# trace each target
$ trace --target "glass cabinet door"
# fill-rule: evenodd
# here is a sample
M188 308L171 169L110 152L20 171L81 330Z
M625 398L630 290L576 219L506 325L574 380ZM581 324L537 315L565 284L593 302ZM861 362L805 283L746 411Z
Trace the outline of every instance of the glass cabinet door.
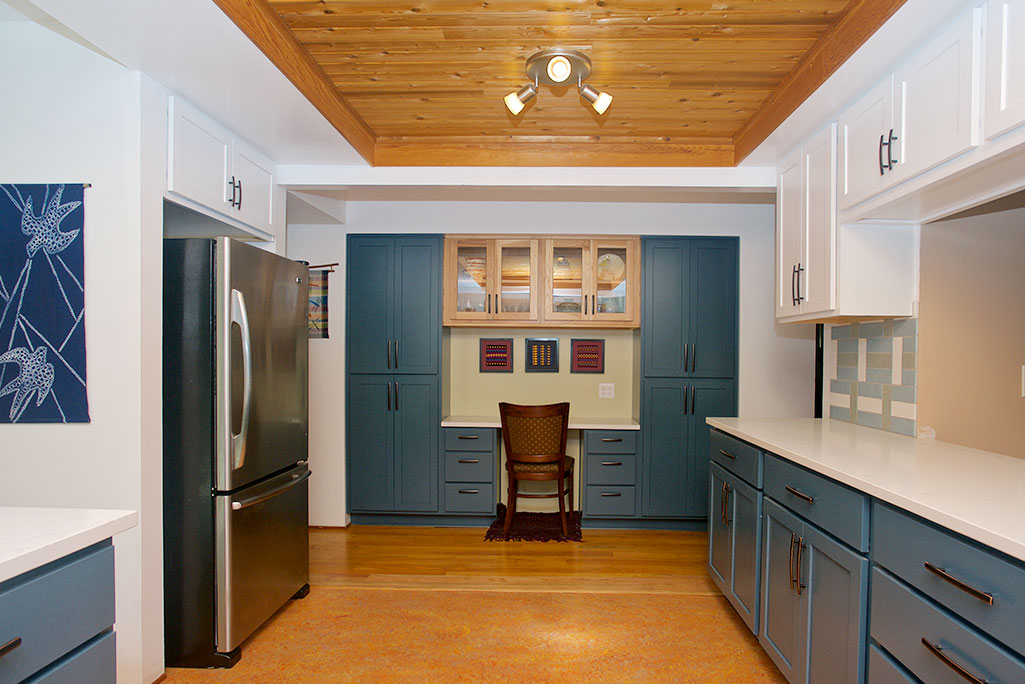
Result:
M633 291L639 281L635 272L638 268L635 246L623 241L610 241L594 240L592 261L593 273L593 298L590 313L590 320L634 320L638 292Z
M495 240L495 249L497 268L497 296L495 318L510 320L537 320L537 274L538 270L537 249L537 240Z
M586 297L586 284L587 263L590 257L590 242L577 240L546 240L545 257L543 271L545 285L544 320L582 320L586 318L586 311L589 301Z
M488 252L487 240L479 239L454 239L447 247L449 252L446 279L446 291L453 301L449 306L449 316L454 319L470 320L477 319L484 320L491 317L494 305L490 295Z

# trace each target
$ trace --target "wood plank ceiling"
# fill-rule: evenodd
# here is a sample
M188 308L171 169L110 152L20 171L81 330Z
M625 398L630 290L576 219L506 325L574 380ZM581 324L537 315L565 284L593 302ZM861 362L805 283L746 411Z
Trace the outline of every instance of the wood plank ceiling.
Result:
M371 165L393 166L731 166L741 161L903 4L903 0L214 0ZM572 87L554 89L543 86L519 116L508 113L502 97L528 83L524 64L532 53L555 46L580 50L590 57L593 71L585 83L614 95L612 106L603 116L595 113Z

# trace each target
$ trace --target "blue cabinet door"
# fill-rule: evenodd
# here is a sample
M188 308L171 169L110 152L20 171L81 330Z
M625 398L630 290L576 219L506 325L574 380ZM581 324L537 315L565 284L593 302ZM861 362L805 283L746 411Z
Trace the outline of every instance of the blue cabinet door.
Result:
M761 566L761 536L762 494L739 478L731 476L727 500L727 522L731 530L732 550L730 580L728 594L729 600L752 632L757 634L759 609Z
M710 451L710 431L707 427L706 418L713 416L736 416L736 397L735 380L694 380L687 383L690 388L688 398L685 402L685 408L688 412L690 421L689 438L685 455L686 475L686 485L678 495L683 498L682 515L689 517L703 517L706 513L708 505L706 483L708 479L708 455Z
M353 375L349 378L347 399L348 409L348 426L347 475L349 506L351 511L394 511L395 472L394 443L393 378L387 375Z
M694 468L688 453L692 420L689 414L690 386L686 380L669 378L643 378L642 383L642 444L642 515L650 517L682 517L690 510L687 499L694 487L690 479L694 476ZM699 498L706 503L696 515L703 516L707 514L707 492ZM703 493L708 479L706 464L701 482ZM707 465L707 449L703 459Z
M392 373L392 350L388 345L393 344L392 315L392 303L394 299L394 247L392 238L386 237L351 236L347 242L346 337L348 353L348 373Z
M804 639L806 618L802 606L802 594L798 594L795 577L797 542L802 532L802 523L798 518L767 497L763 501L763 528L761 609L759 642L790 684L803 683L804 663L806 656Z
M441 237L402 237L394 239L394 300L392 304L393 317L393 372L405 374L429 374L439 372L439 352L441 333L441 257L442 241Z
M729 594L732 582L733 560L733 542L727 507L730 498L729 491L733 484L733 476L715 462L710 467L710 480L708 523L709 551L708 563L711 576L725 596Z
M438 393L438 379L436 375L417 376L395 376L393 411L395 426L394 438L395 468L395 511L437 512L439 499L439 437L440 423Z
M690 366L685 364L685 344L689 343L691 318L689 314L690 254L688 238L665 238L643 240L642 287L643 308L642 318L643 374L652 377L683 377Z
M730 378L736 376L738 337L738 251L736 238L717 238L695 241L691 246L692 261L689 308L691 337L685 356L689 357L689 377Z

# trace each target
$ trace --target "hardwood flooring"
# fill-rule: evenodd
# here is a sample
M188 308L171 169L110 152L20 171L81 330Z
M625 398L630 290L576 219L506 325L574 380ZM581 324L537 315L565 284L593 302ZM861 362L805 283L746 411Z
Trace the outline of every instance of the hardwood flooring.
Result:
M782 684L783 678L709 578L706 570L707 536L697 532L585 530L583 543L485 542L482 528L434 528L357 526L346 529L311 529L311 594L304 600L290 602L243 645L242 660L231 670L212 671L168 669L168 684L211 684L299 682L313 684L359 682L369 684L455 682L490 684L718 683Z

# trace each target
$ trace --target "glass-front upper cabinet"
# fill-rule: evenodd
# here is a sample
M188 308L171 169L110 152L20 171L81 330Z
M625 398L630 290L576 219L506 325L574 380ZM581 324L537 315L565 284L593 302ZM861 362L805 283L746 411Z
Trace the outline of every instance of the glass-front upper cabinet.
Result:
M538 240L527 238L513 238L449 237L445 244L445 284L444 325L470 325L497 322L539 322Z
M545 284L543 317L545 321L571 322L592 327L636 327L639 323L639 240L634 238L563 239L553 238L545 241L545 258L542 272Z

